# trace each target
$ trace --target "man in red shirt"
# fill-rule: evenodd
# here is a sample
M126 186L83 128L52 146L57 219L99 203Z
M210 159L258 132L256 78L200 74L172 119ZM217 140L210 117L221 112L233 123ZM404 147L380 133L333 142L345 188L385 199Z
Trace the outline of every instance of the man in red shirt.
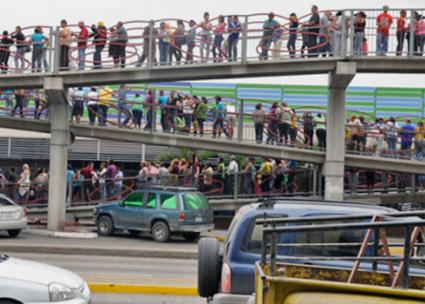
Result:
M85 66L86 56L87 40L88 42L89 33L83 21L80 21L78 24L80 31L77 37L78 55L78 60L79 70L84 70Z
M388 51L388 46L389 30L393 22L393 20L392 16L387 13L389 9L388 5L384 5L383 8L383 12L377 16L377 55L380 56L385 56Z
M91 197L91 193L93 192L93 184L92 180L94 167L94 163L92 162L91 161L88 165L80 170L80 174L83 176L84 180L83 184L84 186L84 192L86 200L89 201Z

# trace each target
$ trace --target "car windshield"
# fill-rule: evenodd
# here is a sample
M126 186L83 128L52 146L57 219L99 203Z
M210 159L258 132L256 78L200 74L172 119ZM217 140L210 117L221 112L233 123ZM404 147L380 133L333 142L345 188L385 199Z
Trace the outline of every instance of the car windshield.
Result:
M203 194L197 193L189 193L184 195L184 206L185 210L205 210L209 208L209 206L208 202L206 198Z
M303 232L280 235L279 239L279 243L301 244L346 243L361 243L365 234L365 230L344 230L336 229L331 231L315 231ZM347 246L339 245L341 246L311 246L305 245L307 246L292 247L288 246L279 249L279 255L300 256L356 256L360 247L359 245ZM259 254L261 253L262 238L262 225L255 224L255 219L248 228L243 243L243 249L247 252ZM321 222L321 224L340 224L344 222L327 221L325 222ZM312 223L303 223L303 225L309 225Z
M2 197L0 197L0 207L5 206L11 206L12 204L11 202L6 199Z

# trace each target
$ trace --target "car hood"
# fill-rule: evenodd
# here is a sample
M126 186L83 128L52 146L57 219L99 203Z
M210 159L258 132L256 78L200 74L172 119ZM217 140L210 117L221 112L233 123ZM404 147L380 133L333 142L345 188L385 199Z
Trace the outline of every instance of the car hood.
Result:
M62 284L73 289L77 289L85 283L79 276L67 270L46 264L13 258L8 258L8 259L0 263L0 277L17 280L27 281L35 283L47 285L54 282Z

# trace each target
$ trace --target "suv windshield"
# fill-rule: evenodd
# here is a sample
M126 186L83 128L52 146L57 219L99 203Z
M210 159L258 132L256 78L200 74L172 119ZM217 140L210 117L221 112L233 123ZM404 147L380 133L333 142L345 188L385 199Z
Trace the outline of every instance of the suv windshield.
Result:
M205 196L203 194L195 193L188 193L184 195L184 209L187 210L204 210L209 209L209 205L207 200Z
M282 233L278 239L280 243L303 244L341 243L358 243L362 242L365 234L365 230L344 230L337 229L330 231L313 231L287 234L283 235ZM310 246L290 247L288 246L279 250L279 254L293 256L356 256L361 245L354 245L352 246ZM247 252L259 254L261 253L262 238L262 225L255 224L255 218L247 229L243 243L243 249ZM340 224L344 222L322 222L320 224ZM309 225L312 223L303 223L303 225Z

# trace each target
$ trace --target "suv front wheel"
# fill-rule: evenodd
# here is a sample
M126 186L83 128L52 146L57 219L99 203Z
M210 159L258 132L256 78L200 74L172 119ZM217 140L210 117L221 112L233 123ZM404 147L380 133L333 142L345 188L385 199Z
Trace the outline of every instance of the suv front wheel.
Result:
M154 240L158 242L166 242L169 240L170 236L170 231L168 226L165 222L161 221L158 221L153 224L151 233Z
M114 229L112 220L110 216L103 215L99 217L97 221L97 228L98 234L100 234L102 236L108 236L112 235Z

